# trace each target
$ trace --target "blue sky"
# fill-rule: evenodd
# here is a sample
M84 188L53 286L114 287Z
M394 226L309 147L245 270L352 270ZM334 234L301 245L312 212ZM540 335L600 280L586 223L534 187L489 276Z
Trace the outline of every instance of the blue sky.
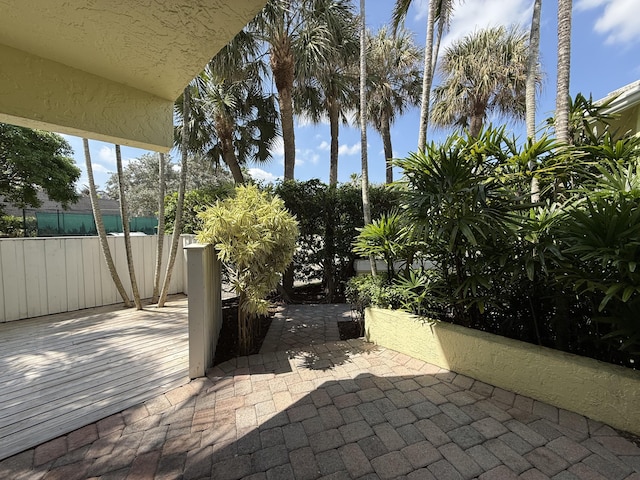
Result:
M611 92L640 78L640 24L637 20L638 0L574 0L571 66L571 94L582 93L598 100ZM489 26L519 24L528 31L533 0L468 0L457 4L452 20L450 32L443 41L443 46L477 29ZM299 118L296 122L296 157L295 178L302 180L317 178L327 182L329 173L329 129L327 124L311 125ZM541 61L544 78L542 91L538 100L537 124L553 114L555 106L557 27L557 3L545 0L542 7L541 44ZM339 182L348 181L352 173L360 174L360 129L340 126ZM419 119L419 108L413 108L395 122L391 131L394 156L403 157L416 149ZM95 141L90 141L96 184L103 188L110 172L115 171L115 151L113 145ZM384 182L384 156L379 135L371 127L368 131L369 176L372 183ZM407 29L414 33L416 44L424 45L426 21L427 0L414 0L406 22ZM270 181L283 176L283 153L280 145L273 151L273 159L267 164L249 165L253 178ZM367 0L367 24L373 32L389 22L393 0ZM81 138L65 136L75 151L76 163L84 170L79 185L87 184ZM144 150L123 147L122 152L125 162L144 154ZM443 130L430 130L428 136L430 140L442 139L448 132ZM510 129L518 136L523 136L524 125L509 125Z

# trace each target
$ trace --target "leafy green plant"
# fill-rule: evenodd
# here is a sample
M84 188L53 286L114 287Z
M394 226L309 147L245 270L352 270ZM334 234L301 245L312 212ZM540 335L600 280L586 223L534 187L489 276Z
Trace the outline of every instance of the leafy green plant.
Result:
M402 222L402 217L396 210L387 214L384 214L370 224L356 230L360 232L353 244L353 252L365 258L371 257L384 260L387 267L387 275L390 280L395 277L394 263L399 260L403 261L408 271L417 245L412 240L410 227Z
M297 222L284 206L284 202L279 197L271 197L265 192L260 192L256 186L242 186L236 188L234 196L218 202L198 215L203 223L197 238L200 243L213 243L218 252L218 256L229 275L231 284L239 296L238 323L239 341L244 355L249 353L253 339L253 328L257 315L265 315L268 310L268 302L266 296L276 288L282 273L292 261L298 235Z
M185 192L182 220L183 224L182 232L186 234L194 234L202 228L202 219L198 217L198 214L219 200L223 200L233 194L234 190L234 183L225 183L214 187L196 189ZM168 234L172 232L175 218L175 211L177 203L178 193L175 192L165 197L165 230Z

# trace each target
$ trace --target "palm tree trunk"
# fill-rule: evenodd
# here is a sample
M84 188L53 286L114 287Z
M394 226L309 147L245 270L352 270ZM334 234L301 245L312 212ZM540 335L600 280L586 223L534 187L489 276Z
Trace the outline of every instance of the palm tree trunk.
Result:
M88 140L83 138L85 161L89 185L90 196L94 218L99 239L103 256L115 285L124 303L127 308L131 307L131 302L116 270L110 251L101 212L99 208L99 203L93 173Z
M484 114L473 114L470 119L469 131L470 137L477 138L479 134L482 129L483 123L483 118Z
M423 84L421 104L420 122L418 144L418 151L424 151L427 140L427 133L430 103L430 94L433 76L433 44L434 30L436 11L436 0L430 0L429 5L429 14L427 22L427 27L425 45L425 58L423 74Z
M182 215L187 174L187 165L189 137L189 114L191 106L190 104L189 85L185 89L183 95L183 120L181 146L181 155L182 153L180 179L176 209L176 214L169 257L162 288L157 305L159 307L164 307L169 288L182 228Z
M366 84L366 34L365 11L365 0L360 0L360 18L361 22L360 43L360 118L361 140L361 166L362 172L361 176L362 194L364 225L371 224L371 212L369 198L368 164L367 151L367 128L366 113L367 109ZM371 272L374 277L377 273L375 259L371 256L370 258Z
M295 139L293 115L293 105L292 101L291 88L288 86L278 90L278 97L280 109L282 128L282 135L284 146L284 179L294 179L295 155Z
M393 153L391 140L390 127L390 122L388 113L384 112L381 119L381 136L383 141L383 145L386 167L386 183L389 184L393 182L393 172L392 163Z
M222 153L223 159L229 168L232 174L235 184L244 184L244 177L233 148L232 142L226 139L222 141L223 147L222 146L223 151Z
M162 153L159 154L159 181L158 204L158 221L156 262L154 276L154 285L152 297L152 303L157 303L159 296L161 271L165 228L164 213L165 181L165 155Z
M337 185L338 175L338 153L339 131L339 114L337 102L330 101L329 104L328 112L330 127L331 144L330 147L330 166L329 185L333 186Z
M571 41L572 0L558 0L558 50L557 73L556 115L555 125L556 137L560 142L569 143L569 128L568 124L569 110L570 61Z
M131 245L129 220L128 211L128 206L126 201L124 185L124 178L120 145L115 144L117 173L119 193L120 212L122 221L126 255L129 274L131 283L134 302L136 310L141 310L142 306L139 292L135 274L135 270Z
M534 0L534 4L531 27L529 45L529 55L526 82L526 117L527 137L535 141L536 129L535 121L536 107L536 80L538 73L538 66L540 35L540 26L541 4L542 0ZM528 166L530 171L532 171L531 186L531 202L536 204L539 200L539 187L538 180L533 171L536 165L535 159L531 159Z

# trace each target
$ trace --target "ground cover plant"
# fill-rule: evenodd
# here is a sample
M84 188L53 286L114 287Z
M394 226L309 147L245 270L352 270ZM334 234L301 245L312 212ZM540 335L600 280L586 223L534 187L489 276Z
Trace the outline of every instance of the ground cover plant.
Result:
M581 118L572 144L564 145L546 137L520 146L501 129L488 128L475 137L453 135L441 144L431 144L422 152L396 162L403 170L403 179L394 185L399 196L399 210L395 217L383 217L361 230L353 249L363 256L371 255L401 265L375 278L368 277L351 280L347 297L361 307L368 305L405 309L435 321L446 321L635 368L640 362L640 251L640 138L616 135L601 126L599 133ZM541 188L539 201L531 203L530 186L534 174Z

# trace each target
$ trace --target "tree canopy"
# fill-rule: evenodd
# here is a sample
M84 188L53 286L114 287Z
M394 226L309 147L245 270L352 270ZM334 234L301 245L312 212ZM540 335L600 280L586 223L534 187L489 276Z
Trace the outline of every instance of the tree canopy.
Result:
M144 154L140 158L132 160L124 169L123 181L125 189L125 194L129 202L130 216L156 216L158 208L158 199L159 175L158 170L159 154ZM209 160L203 157L197 156L190 159L192 167L188 173L186 190L214 187L231 180L227 170L213 166ZM179 180L179 168L175 169L170 156L166 154L165 178L167 195L177 192ZM106 184L106 191L110 198L118 198L118 182L116 173L112 173Z
M73 150L66 140L58 134L0 123L0 196L4 197L5 201L19 207L37 207L41 204L37 195L39 190L44 191L51 200L60 202L64 205L75 202L78 197L75 188L81 172L72 158Z

